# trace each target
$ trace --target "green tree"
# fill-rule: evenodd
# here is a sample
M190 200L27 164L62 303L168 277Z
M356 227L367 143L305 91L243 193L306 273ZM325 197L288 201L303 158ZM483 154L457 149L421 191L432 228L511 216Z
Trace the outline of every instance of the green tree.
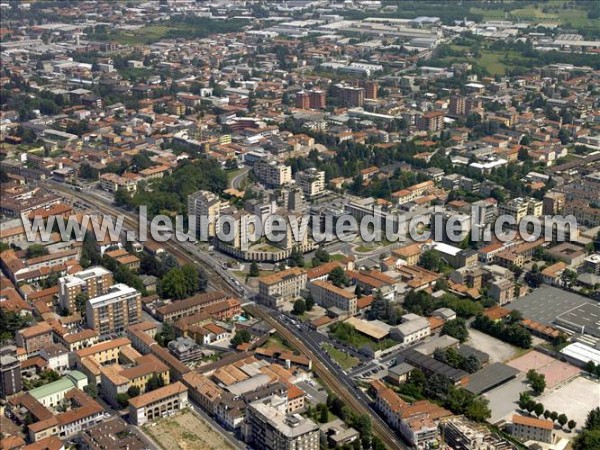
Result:
M577 427L575 426L577 425L575 421L571 419L571 420L568 421L567 426L570 431Z
M162 325L160 332L156 334L156 340L161 346L166 347L168 343L172 341L176 338L174 329L171 323L165 321Z
M556 422L558 418L559 414L555 411L552 411L550 414L550 419L554 422Z
M545 410L544 405L540 403L536 403L534 410L535 414L539 417L543 414Z
M233 347L236 347L241 344L244 343L250 342L251 338L251 337L250 333L245 329L243 329L236 332L235 336L231 339L231 343Z
M533 369L530 369L527 373L526 377L534 393L534 394L538 396L542 394L546 387L545 375L539 373Z
M303 254L302 253L298 247L293 247L292 251L288 260L288 264L292 267L304 267L305 263Z
M127 394L131 399L140 395L140 388L136 386L132 386L127 390Z
M293 313L296 315L301 315L305 313L307 308L306 305L305 301L303 299L299 299L294 302L293 309Z
M316 267L322 264L330 261L330 256L326 249L320 248L316 250L314 255L312 259L312 267Z
M328 280L336 286L339 287L347 286L349 283L346 273L341 267L335 267L328 275Z
M121 409L122 409L128 406L129 401L129 397L127 393L119 393L118 395L117 393L116 399L117 403Z
M422 254L419 261L419 265L424 268L431 271L439 272L443 269L444 265L443 261L441 257L437 251L433 250L428 250Z
M313 308L315 303L313 298L312 295L309 294L305 301L307 311L311 311Z
M178 268L174 268L167 272L160 281L158 287L158 291L162 298L182 299L188 296L188 289L186 285L186 278L182 270Z
M460 317L456 319L447 321L444 325L441 331L441 335L448 335L457 339L462 343L466 341L469 337L469 333L466 326L466 321Z
M36 257L48 255L49 253L48 249L44 246L40 244L32 244L27 248L26 253L26 258L36 258Z
M96 384L89 384L85 386L84 385L83 391L91 397L95 399L98 395L98 391L97 386Z
M77 312L83 317L85 317L86 311L86 304L88 300L88 297L87 293L81 292L76 295L75 300L75 304Z
M154 391L155 390L165 386L165 381L162 375L154 373L150 378L146 384L146 392Z
M258 265L255 261L253 261L250 266L249 272L249 276L252 277L257 277L261 274L260 273Z
M319 420L320 423L327 423L329 419L328 411L327 406L323 404L319 404L318 406L322 406L320 413Z
M557 418L557 420L560 426L563 427L567 424L568 420L568 417L565 415L567 414L561 413Z
M587 362L584 368L585 371L592 375L595 375L596 371L596 366L594 362L594 361L591 360Z

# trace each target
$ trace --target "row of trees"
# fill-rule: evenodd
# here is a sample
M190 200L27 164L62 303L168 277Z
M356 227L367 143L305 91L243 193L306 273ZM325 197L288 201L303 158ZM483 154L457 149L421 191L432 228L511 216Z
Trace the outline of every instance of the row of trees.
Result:
M600 364L596 365L593 361L588 361L583 369L591 375L595 375L596 377L600 378Z
M437 374L427 377L420 369L415 369L410 374L408 381L402 384L396 388L397 392L402 395L408 396L416 400L427 398L436 401L456 414L463 414L470 419L481 422L491 417L491 413L488 400L484 397L480 397L460 387L454 386L452 382L445 376Z
M413 291L408 293L403 304L404 309L410 312L423 316L429 316L435 310L439 308L446 307L455 311L459 317L468 318L478 315L484 310L481 304L467 299L462 299L452 294L446 294L439 298L435 298L430 294L424 291Z
M200 268L191 264L187 264L179 268L173 268L162 277L158 285L158 293L162 298L181 299L188 297L198 292L205 291L208 283L208 279L206 273Z
M560 413L546 409L542 403L536 402L525 392L521 392L518 404L520 409L525 410L531 414L535 414L539 418L543 416L546 419L558 423L561 427L568 426L569 430L573 430L577 424L573 419L569 420L565 413L558 414Z
M469 335L465 319L461 318L457 318L452 320L446 321L443 326L441 331L441 335L448 335L457 339L462 343L468 339Z
M502 322L496 322L482 315L478 315L472 323L472 327L476 329L499 339L510 344L526 349L531 347L532 341L531 334L522 326L516 323L506 324Z
M358 414L351 410L343 401L333 394L328 394L326 408L349 425L354 428L360 433L361 439L359 443L354 445L353 449L360 449L360 444L362 444L362 448L370 448L374 450L385 450L386 447L380 439L372 434L370 417L365 414Z

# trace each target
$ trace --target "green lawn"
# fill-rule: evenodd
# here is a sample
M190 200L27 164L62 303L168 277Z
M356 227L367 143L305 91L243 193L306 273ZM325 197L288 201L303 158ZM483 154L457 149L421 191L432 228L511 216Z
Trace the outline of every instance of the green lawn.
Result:
M333 261L341 261L348 257L347 256L342 254L331 254L330 256L330 260Z
M226 172L228 179L228 180L231 184L232 179L239 175L244 169L235 169L233 170L227 170Z
M175 29L172 27L161 25L149 25L151 26L144 27L137 30L123 31L110 35L111 40L113 40L121 44L128 45L140 45L152 43L160 40L166 36L170 30Z
M331 345L325 344L323 348L344 370L352 369L354 367L360 362L359 359L344 352L337 349Z
M586 8L566 9L561 8L565 4L565 0L551 0L544 3L540 3L538 8L531 6L515 9L511 9L507 4L508 13L503 9L487 9L475 7L470 7L470 12L474 14L482 15L485 20L512 20L517 19L531 21L551 23L557 22L563 25L568 25L578 28L588 28L597 27L597 24L587 18L587 12Z
M391 339L387 338L380 341L375 341L355 330L348 335L344 331L340 332L340 328L336 328L332 333L335 338L350 345L356 349L360 349L366 346L376 351L386 349L398 343Z

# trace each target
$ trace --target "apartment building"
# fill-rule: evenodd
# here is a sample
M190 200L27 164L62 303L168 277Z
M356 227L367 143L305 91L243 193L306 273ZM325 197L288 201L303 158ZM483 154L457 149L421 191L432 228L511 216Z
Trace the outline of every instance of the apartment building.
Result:
M296 108L303 109L309 109L310 107L310 96L307 91L302 90L302 91L297 92L295 98L295 104Z
M95 330L101 335L112 333L119 333L125 330L128 326L139 322L142 316L141 295L136 289L123 284L116 284L108 289L106 293L100 296L89 299L86 303L86 320L89 327Z
M5 346L0 349L0 397L5 398L20 392L23 388L22 381L22 377L20 361L17 358L17 349L13 344L8 346Z
M188 389L182 382L177 382L139 396L129 400L129 416L132 423L138 426L141 426L148 422L165 416L174 413L187 407L188 403Z
M391 328L390 333L391 337L404 343L405 344L410 344L418 341L430 335L431 331L429 322L426 318L410 313L402 316L402 323Z
M117 364L108 365L100 367L101 379L101 389L104 396L110 403L116 406L118 394L124 394L132 387L138 387L141 393L146 392L148 382L154 377L162 377L166 386L170 383L170 378L169 367L152 354L138 356L130 367Z
M354 316L357 312L357 297L353 289L352 292L336 286L327 281L316 281L309 284L309 289L315 303L325 308L330 308L334 307L344 311L350 316Z
M295 267L269 275L263 276L258 278L259 290L259 302L274 308L278 308L282 306L284 302L294 300L300 296L302 289L306 288L307 278L306 271L300 268Z
M71 312L77 311L76 298L79 294L83 294L90 298L97 297L106 293L109 287L113 285L113 277L111 272L100 266L97 266L69 275L60 278L58 282L59 292L59 302L61 306Z
M466 98L461 96L454 95L450 97L449 106L449 111L452 116L464 116L466 109Z
M72 389L64 394L64 399L69 406L67 411L55 414L34 398L28 394L19 397L15 406L20 406L31 416L38 419L28 427L29 439L41 448L47 448L42 443L53 437L64 440L86 429L99 423L105 419L105 412L102 406L85 393L78 389Z
M43 347L53 342L52 332L53 333L52 327L47 322L41 322L37 324L23 329L17 330L15 337L17 345L25 350L28 357L37 355Z
M252 447L267 450L294 450L298 449L319 450L319 427L315 422L298 414L287 414L286 400L276 395L264 401L258 401L250 403L247 408L246 421L248 425L248 440Z
M324 109L326 106L326 91L319 89L313 89L308 91L309 99L309 107L312 109Z
M310 199L322 194L325 190L325 172L317 170L316 168L310 168L306 170L297 172L295 177L297 185L301 188L306 198Z
M566 203L566 196L564 193L551 191L546 193L543 199L543 214L548 215L552 215L561 214L563 210Z
M121 176L113 173L100 174L99 180L101 189L113 193L121 189L130 192L135 192L137 189L137 184L142 178L141 176L133 173L126 173Z
M341 105L348 107L362 107L364 103L365 95L365 89L361 87L350 86L341 84L335 85L335 88Z
M186 299L167 304L161 307L156 308L155 313L156 317L162 322L166 321L173 322L183 317L190 316L197 313L210 306L226 300L230 299L229 295L221 291L211 291L213 292L200 293Z
M368 80L363 82L365 90L365 97L366 99L375 100L378 98L378 93L379 85L377 81L373 80Z
M280 187L292 181L292 174L291 167L276 161L270 160L272 161L258 161L254 164L253 169L258 179L269 187Z
M197 227L200 223L200 218L215 218L209 221L208 220L207 237L214 237L219 230L218 225L222 203L219 197L215 194L209 191L199 190L188 196L187 202L188 214L190 217L195 215Z
M417 128L422 131L426 131L434 133L441 131L444 127L444 123L445 113L441 111L432 111L420 116L417 120Z
M523 198L519 197L511 200L507 203L499 204L498 211L500 216L505 215L513 217L517 225L518 225L523 218L527 215L531 215L535 217L541 216L543 212L543 202L530 198Z
M552 421L517 415L512 416L511 434L520 440L524 442L532 440L548 443L552 443L553 439L553 433L554 425Z

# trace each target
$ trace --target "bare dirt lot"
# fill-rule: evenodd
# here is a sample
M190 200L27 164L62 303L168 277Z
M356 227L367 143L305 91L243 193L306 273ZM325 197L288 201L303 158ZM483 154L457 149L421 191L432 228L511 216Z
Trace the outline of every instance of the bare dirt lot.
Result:
M513 367L526 374L529 369L534 369L539 373L544 375L546 379L546 387L552 388L576 376L581 372L579 368L563 362L535 350L524 355L509 362L508 365Z
M221 435L216 432L205 422L195 415L190 411L185 411L171 417L159 420L153 423L144 426L144 431L148 434L158 443L160 447L166 450L211 450L232 449L232 447Z

